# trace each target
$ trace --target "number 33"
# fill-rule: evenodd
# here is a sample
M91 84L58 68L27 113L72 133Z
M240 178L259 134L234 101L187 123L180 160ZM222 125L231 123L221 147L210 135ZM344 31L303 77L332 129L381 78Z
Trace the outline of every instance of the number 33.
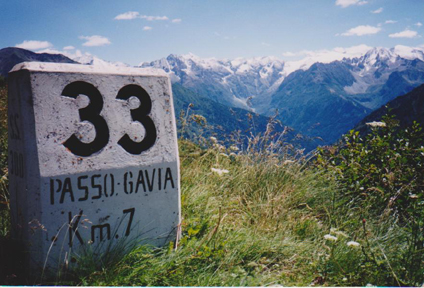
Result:
M83 108L79 109L79 113L81 121L88 121L94 125L96 132L95 139L89 143L82 143L74 133L62 144L74 154L80 156L90 156L104 148L107 144L109 140L109 128L105 120L100 114L103 107L103 98L98 89L91 84L83 81L77 81L69 84L63 89L61 96L68 97L75 99L81 94L86 95L90 101L89 105ZM131 109L132 120L141 123L145 129L145 136L141 142L134 142L126 133L117 143L130 154L138 155L152 147L155 143L157 136L156 128L154 123L148 115L151 111L152 103L148 94L141 86L130 84L121 88L118 93L115 99L128 100L132 95L140 100L140 106L135 109Z

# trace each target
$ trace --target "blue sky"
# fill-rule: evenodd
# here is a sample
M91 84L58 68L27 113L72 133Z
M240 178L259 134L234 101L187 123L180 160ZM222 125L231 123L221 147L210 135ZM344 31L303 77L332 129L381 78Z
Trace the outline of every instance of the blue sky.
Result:
M143 61L150 61L164 57L170 54L186 54L190 52L201 57L229 58L267 56L272 55L287 60L296 60L307 54L343 48L358 47L378 46L390 48L399 45L418 47L424 47L424 0L300 0L296 1L274 0L169 0L129 0L125 1L93 0L74 0L70 1L48 0L1 0L0 5L0 48L15 46L26 48L33 51L53 50L58 51L89 53L109 61L118 61L136 65Z

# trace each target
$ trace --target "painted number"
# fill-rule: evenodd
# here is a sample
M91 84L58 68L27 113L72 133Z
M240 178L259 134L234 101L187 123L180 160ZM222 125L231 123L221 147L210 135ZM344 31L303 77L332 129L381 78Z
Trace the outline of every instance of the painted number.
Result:
M73 247L74 239L77 239L81 245L84 245L84 241L79 232L79 228L78 226L83 215L82 209L77 215L72 215L72 211L68 213L68 231L69 241L68 243L69 247ZM91 243L96 242L97 237L101 241L105 240L103 239L111 240L111 227L109 223L100 224L91 226ZM129 213L129 218L125 232L124 236L129 236L131 231L131 227L133 220L135 212L135 208L131 208L123 210L124 217ZM119 235L115 233L114 238L118 239ZM56 236L51 240L56 241ZM98 235L98 237L95 236Z
M80 94L84 94L89 98L90 102L88 106L79 110L79 113L81 121L89 121L94 125L96 132L96 137L91 143L82 143L74 133L63 145L69 149L74 154L80 156L89 156L99 151L105 147L109 140L109 129L105 120L99 115L103 107L103 100L102 96L96 87L89 83L81 81L77 81L69 84L65 87L62 93L62 96L69 97L76 99Z
M62 144L74 154L80 156L90 156L102 150L107 144L109 140L109 129L105 120L100 114L103 107L103 98L98 89L91 84L83 81L76 81L67 85L60 96L69 97L75 99L81 94L85 95L89 98L90 102L87 107L79 109L80 121L88 121L94 125L96 132L96 137L91 143L85 143L79 140L75 133ZM145 132L145 136L141 142L134 142L126 133L117 143L130 154L138 155L152 147L157 139L157 134L155 125L153 121L148 115L151 111L152 103L148 93L141 87L137 85L131 84L123 87L119 91L116 99L121 100L128 100L132 95L140 100L140 107L131 110L132 120L140 123L144 126Z
M117 142L127 151L132 154L140 154L153 146L155 142L157 137L156 128L152 120L148 115L151 111L152 103L150 98L148 94L142 87L135 85L128 85L120 89L116 98L122 100L129 100L130 97L133 96L137 97L142 104L136 109L132 109L131 112L132 120L140 122L144 126L145 130L145 135L144 139L140 142L135 142L131 140L127 133Z

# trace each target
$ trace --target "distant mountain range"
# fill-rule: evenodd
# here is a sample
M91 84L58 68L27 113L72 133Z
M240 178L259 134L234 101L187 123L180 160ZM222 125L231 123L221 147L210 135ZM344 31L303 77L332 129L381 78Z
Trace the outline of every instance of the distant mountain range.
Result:
M292 127L301 133L312 137L317 136L322 138L324 144L331 144L372 111L398 96L406 93L424 82L424 50L403 47L390 49L382 48L373 48L360 57L345 59L328 63L299 63L299 70L274 57L229 60L203 59L190 54L181 56L171 55L166 58L147 63L141 63L139 67L153 67L165 70L173 81L210 99L228 106L243 108L271 117L278 110L280 119L284 124Z
M391 49L381 48L373 48L360 57L343 59L329 63L302 61L288 63L274 57L263 57L247 59L222 60L201 58L194 55L170 55L165 58L147 63L142 63L137 67L152 67L165 70L170 76L175 96L176 114L186 109L189 103L194 103L194 112L206 117L210 124L221 125L222 131L229 132L235 129L246 130L246 122L242 116L248 113L258 118L258 132L264 131L268 117L278 112L278 118L284 124L307 136L323 138L322 144L331 144L373 111L400 95L407 93L424 82L424 50L400 46ZM108 66L125 66L125 64L108 62L90 55L81 55L72 60L61 55L49 55L59 62L74 61L90 65ZM2 75L17 62L16 54L21 55L26 50L15 48L0 49L0 69ZM30 56L21 57L23 61L40 61L51 60L44 54L38 54L26 51ZM13 61L7 58L14 56Z

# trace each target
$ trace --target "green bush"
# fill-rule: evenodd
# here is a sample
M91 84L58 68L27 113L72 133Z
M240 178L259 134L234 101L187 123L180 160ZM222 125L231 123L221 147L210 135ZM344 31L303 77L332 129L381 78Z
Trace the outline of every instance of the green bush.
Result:
M405 129L401 128L394 116L385 115L381 122L368 123L371 128L371 132L362 138L359 132L351 131L345 136L343 142L338 149L333 147L319 150L317 161L318 165L330 172L335 179L339 187L334 203L338 215L348 215L343 221L339 218L339 225L349 227L352 231L360 229L360 221L352 221L352 219L363 219L363 232L361 236L357 231L357 237L361 237L367 246L363 251L365 258L360 265L370 265L380 271L379 276L383 275L382 270L392 271L383 281L387 284L400 284L421 285L424 278L423 254L424 232L424 195L423 191L424 183L424 134L419 124L415 122L409 127ZM381 229L371 237L372 231L365 231L365 224L368 221L382 227L387 224L387 229ZM389 238L395 237L396 241L390 244ZM387 254L391 254L392 260L388 258ZM395 265L390 265L391 261L395 261ZM381 247L387 248L385 253ZM392 283L387 279L392 277Z

